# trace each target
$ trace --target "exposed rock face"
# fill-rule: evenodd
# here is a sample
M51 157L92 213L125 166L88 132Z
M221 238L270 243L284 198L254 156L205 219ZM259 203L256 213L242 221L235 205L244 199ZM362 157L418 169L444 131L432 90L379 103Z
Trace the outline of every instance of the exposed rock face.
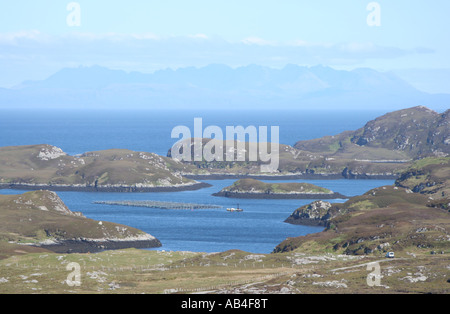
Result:
M411 167L401 174L401 175L396 181L397 186L409 189L416 193L426 194L433 199L450 199L450 158L429 158L417 161Z
M310 225L325 226L327 222L331 217L329 210L331 208L332 204L328 202L319 200L320 201L315 201L296 210L291 216L287 218L285 222L293 224L306 225Z
M46 160L51 160L59 158L59 157L67 155L67 154L62 151L63 150L59 148L54 146L46 145L42 147L37 157L38 158L41 160L48 161Z

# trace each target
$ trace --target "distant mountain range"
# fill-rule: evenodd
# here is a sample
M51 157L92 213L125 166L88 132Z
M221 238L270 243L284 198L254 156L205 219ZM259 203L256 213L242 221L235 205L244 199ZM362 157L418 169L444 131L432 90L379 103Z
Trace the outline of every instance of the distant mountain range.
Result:
M169 69L157 71L153 73L128 72L96 66L63 69L43 81L26 81L14 88L0 89L0 108L76 108L119 109L123 108L146 109L158 108L175 109L218 109L231 108L266 109L279 108L292 109L363 109L392 110L419 105L424 105L435 110L447 109L450 103L450 94L427 94L416 89L403 80L391 73L384 73L366 68L344 71L322 66L307 67L294 65L288 65L281 69L252 65L236 68L218 64L214 64L201 68L188 67L175 70Z

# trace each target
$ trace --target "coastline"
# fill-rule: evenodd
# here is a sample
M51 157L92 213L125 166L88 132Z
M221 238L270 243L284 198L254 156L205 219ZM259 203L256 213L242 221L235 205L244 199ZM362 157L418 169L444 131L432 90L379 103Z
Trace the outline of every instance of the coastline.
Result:
M317 219L308 219L294 218L290 216L283 222L294 225L311 226L318 226L323 227L325 228L327 226L328 222L327 220Z
M56 185L34 184L0 184L0 190L4 189L23 190L48 190L57 192L60 191L91 192L108 192L131 193L139 193L162 192L170 192L193 191L212 186L209 183L199 182L194 184L174 186L156 187L147 187L125 186L94 186L72 185Z
M141 249L162 247L161 243L158 239L154 238L153 239L143 240L110 240L106 239L103 241L97 241L84 239L74 240L59 240L48 244L44 243L36 245L30 245L32 246L50 250L56 253L66 254L75 253L95 253L107 250L115 250L132 248Z
M192 184L169 186L148 186L144 187L140 186L115 185L105 186L89 186L81 184L71 185L28 184L24 183L0 183L0 190L4 189L21 190L48 190L52 191L97 192L136 193L167 192L172 192L193 191L211 187L211 184L203 182L199 182ZM338 180L342 179L353 180L394 180L398 179L399 175L372 174L344 175L343 173L323 174L315 174L308 173L304 174L289 174L271 175L263 174L259 175L229 174L201 174L203 175L184 174L183 177L196 181L209 180L222 180L231 179L235 180L244 179L271 180L275 181L286 180ZM338 193L337 197L327 197L330 198L348 198ZM316 195L310 197L301 197L304 199L314 199ZM290 198L299 198L297 197L287 197ZM276 197L267 197L270 198L278 198Z
M219 192L212 194L213 196L222 197L242 199L346 199L350 198L336 192L328 194L324 193L316 193L318 194L310 193L281 193L277 194L261 193L247 193L225 192Z
M340 173L324 174L316 174L306 173L304 174L291 174L269 175L262 174L260 175L251 174L247 175L231 174L206 174L198 175L186 174L182 176L186 178L194 180L206 180L243 179L275 180L297 180L301 179L310 180L330 180L347 179L351 180L355 179L380 180L394 180L398 178L398 175L374 174L345 174Z

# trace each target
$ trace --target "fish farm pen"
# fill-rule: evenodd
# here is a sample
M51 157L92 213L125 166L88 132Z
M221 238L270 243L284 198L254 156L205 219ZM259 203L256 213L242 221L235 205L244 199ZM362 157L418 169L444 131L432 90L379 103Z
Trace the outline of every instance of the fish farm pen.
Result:
M165 209L185 209L189 210L200 209L217 209L222 208L222 206L206 204L181 203L172 202L152 201L95 201L94 204L115 205L122 206L143 207Z

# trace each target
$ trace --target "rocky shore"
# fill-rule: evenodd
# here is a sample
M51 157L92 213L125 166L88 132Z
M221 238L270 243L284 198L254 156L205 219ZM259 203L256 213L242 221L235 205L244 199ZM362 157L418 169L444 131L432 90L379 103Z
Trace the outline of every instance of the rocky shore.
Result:
M268 183L254 179L241 179L231 184L233 185L224 188L220 191L212 195L214 196L234 198L259 199L327 199L348 198L341 194L322 187L307 183L284 182L280 183Z
M247 199L346 199L349 198L339 193L278 193L249 193L233 192L221 191L212 195L215 196L232 198Z
M16 250L20 250L25 247L41 248L59 253L82 253L131 248L148 248L161 247L161 243L157 238L146 232L135 228L107 221L97 221L86 217L80 212L71 211L54 191L39 190L16 195L0 195L0 244L12 247Z
M57 185L35 184L12 183L4 184L0 184L0 189L31 190L67 191L86 192L103 192L138 193L161 192L167 192L190 191L197 190L211 186L210 184L201 182L197 182L199 183L168 186L143 186L136 185L132 186L124 185L89 186L85 185Z
M149 248L156 248L162 246L161 242L156 238L149 236L149 237L122 239L79 239L63 240L41 243L37 245L32 245L39 247L58 253L68 254L69 253L94 253L106 250L114 250L132 248L142 249Z
M272 175L264 174L259 175L251 174L232 174L234 173L226 174L221 173L201 174L188 174L184 175L185 178L193 180L217 180L232 179L236 180L241 179L274 180L297 180L301 179L308 180L329 180L346 179L389 180L394 180L398 178L398 175L390 174L380 174L376 173L372 174L364 173L355 173L350 171L346 171L341 173L305 173L283 174L276 174Z

